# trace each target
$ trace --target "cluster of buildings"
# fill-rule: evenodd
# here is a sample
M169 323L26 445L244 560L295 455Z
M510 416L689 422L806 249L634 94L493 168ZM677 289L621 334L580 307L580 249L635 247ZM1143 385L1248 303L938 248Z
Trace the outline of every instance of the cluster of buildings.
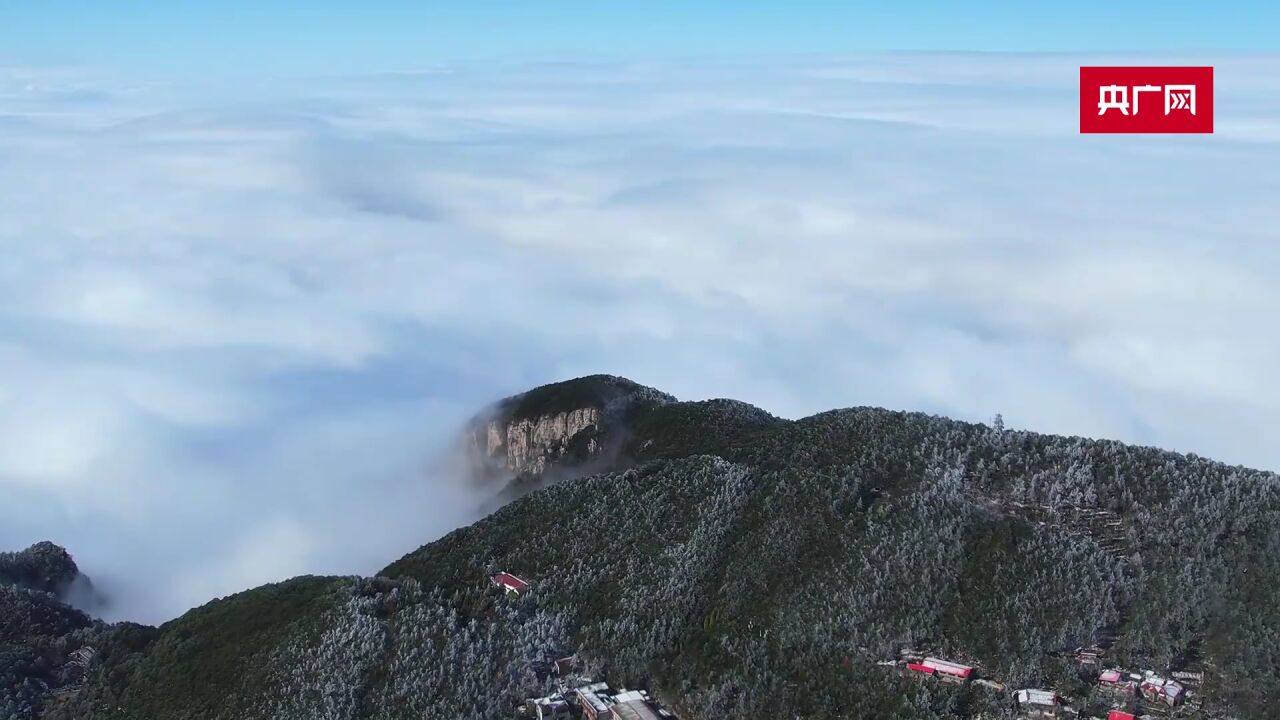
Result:
M607 683L599 682L576 689L575 694L582 709L582 717L588 720L668 720L674 717L670 712L652 702L647 692L643 690L627 690L611 691Z
M915 657L908 658L905 665L908 671L927 675L946 682L962 684L972 681L982 684L998 691L1005 691L1004 685L994 681L979 679L975 667L934 657ZM1028 718L1038 719L1059 717L1059 712L1066 708L1060 696L1050 690L1034 689L1023 689L1016 691L1013 695L1015 706Z
M87 681L89 668L96 656L96 649L91 646L84 646L68 654L67 662L63 665L62 674L65 684L52 692L54 700L65 700L78 694L84 687Z
M1098 686L1110 689L1123 698L1138 698L1152 704L1158 704L1172 708L1184 704L1190 695L1185 681L1193 682L1200 677L1198 673L1176 673L1170 678L1151 671L1128 673L1118 669L1108 669L1100 672L1097 678ZM961 663L923 655L919 651L907 650L900 653L900 662L886 661L881 665L894 666L904 664L907 672L923 674L946 682L960 684L975 682L1003 692L1004 686L994 681L980 679L975 667ZM1023 717L1035 720L1055 718L1074 713L1062 697L1049 689L1020 689L1013 693L1014 704ZM1107 720L1134 720L1134 715L1118 710L1113 710ZM1094 661L1081 664L1097 664L1101 652L1089 658Z
M571 718L586 720L674 720L675 716L652 699L646 690L613 689L606 683L576 674L577 656L569 656L553 662L554 673L561 679L556 684L556 692L543 697L527 699L522 708L523 714L541 720L559 720ZM511 573L503 571L489 575L489 583L510 595L521 596L529 592L531 586L529 582Z
M525 701L525 713L539 720L558 720L570 718L589 720L670 720L674 715L654 702L644 690L611 690L607 683L573 675L577 658L570 657L555 661L555 671L563 679L554 694ZM1123 696L1137 696L1151 703L1162 703L1172 708L1183 702L1188 695L1186 686L1176 679L1164 677L1153 672L1127 673L1117 669L1107 669L1098 674L1098 684ZM900 654L907 670L959 685L973 681L1000 691L1005 691L1004 685L991 680L977 679L975 667L930 656L904 649ZM1057 718L1063 710L1071 711L1062 698L1053 691L1040 689L1024 689L1014 692L1014 703L1026 718L1036 720ZM523 595L531 589L528 582L508 572L498 572L489 577L491 584L515 596ZM1104 651L1096 646L1075 651L1078 662L1085 665L1099 665ZM1135 720L1134 714L1112 709L1106 720ZM887 661L881 665L898 666L899 662Z
M1177 680L1165 677L1148 670L1142 673L1126 673L1116 669L1102 671L1098 679L1099 685L1112 690L1121 695L1138 695L1149 702L1158 702L1173 707L1182 703L1187 698L1187 687Z
M581 718L585 720L674 720L674 715L654 701L645 690L611 689L607 682L594 682L587 678L574 678L572 683L562 683L555 693L542 698L532 698L526 701L525 713L539 720L559 720L571 718Z

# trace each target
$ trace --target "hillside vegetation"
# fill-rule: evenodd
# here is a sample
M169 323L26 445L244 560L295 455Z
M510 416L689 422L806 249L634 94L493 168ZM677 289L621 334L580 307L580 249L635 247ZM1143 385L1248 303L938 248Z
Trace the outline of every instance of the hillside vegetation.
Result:
M962 688L912 679L875 664L907 642L971 662L1013 686L1048 686L1081 699L1095 713L1105 705L1068 651L1099 641L1108 646L1107 663L1164 670L1192 667L1204 672L1204 717L1275 718L1280 708L1280 479L1275 475L1122 443L1040 435L908 413L858 407L787 422L740 402L659 403L632 418L626 445L610 472L568 480L513 501L485 519L406 555L374 578L300 578L208 604L152 632L127 626L99 630L100 658L85 689L45 710L50 718L236 719L251 718L510 718L514 704L546 687L547 662L575 650L590 669L617 684L648 687L689 719L759 716L833 718L1014 718L1008 697L975 685ZM516 573L534 585L523 598L504 597L485 581L498 569ZM544 395L561 404L591 389L569 387Z

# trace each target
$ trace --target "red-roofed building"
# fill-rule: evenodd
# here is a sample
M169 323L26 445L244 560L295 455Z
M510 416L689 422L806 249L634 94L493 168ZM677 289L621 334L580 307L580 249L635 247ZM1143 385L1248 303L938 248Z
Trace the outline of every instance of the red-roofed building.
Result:
M974 669L972 667L950 662L935 658L928 657L920 664L932 670L934 674L944 679L961 682L965 682L971 678Z
M490 580L493 584L517 595L525 593L529 588L529 583L511 574L504 572L500 572L490 576Z
M1137 689L1137 683L1120 671L1115 669L1110 669L1103 672L1099 675L1098 682L1102 688L1110 691L1115 694L1122 695L1132 695L1136 693Z
M1108 720L1136 720L1135 715L1125 712L1117 710L1111 710L1108 716Z

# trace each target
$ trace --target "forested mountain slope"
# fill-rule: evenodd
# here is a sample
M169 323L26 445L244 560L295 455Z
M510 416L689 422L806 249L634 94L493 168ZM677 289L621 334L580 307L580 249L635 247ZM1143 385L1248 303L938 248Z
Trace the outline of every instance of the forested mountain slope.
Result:
M103 631L89 686L45 711L52 718L499 718L543 687L547 661L576 650L588 667L617 684L648 687L689 719L759 716L877 718L1014 717L1007 694L920 681L875 664L901 643L923 644L1014 685L1052 686L1095 713L1108 706L1067 651L1103 639L1113 664L1166 670L1190 664L1205 673L1203 717L1274 718L1280 709L1280 477L1121 443L1039 435L921 415L858 407L787 422L740 402L653 402L629 416L625 437L605 472L545 487L394 562L376 578L300 578L210 603L160 628L154 638ZM497 569L517 573L534 587L521 598L503 597L486 582Z
M83 682L86 669L70 657L102 635L116 630L92 619L83 611L71 606L72 602L92 611L105 602L65 549L50 542L40 542L20 552L0 552L0 718L23 718L37 716L51 696Z

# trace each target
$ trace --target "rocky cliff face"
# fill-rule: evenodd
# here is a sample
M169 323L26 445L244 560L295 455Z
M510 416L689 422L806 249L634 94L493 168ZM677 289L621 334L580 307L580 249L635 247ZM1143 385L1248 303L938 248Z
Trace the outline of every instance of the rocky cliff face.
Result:
M476 426L472 432L473 453L489 466L514 476L526 473L540 475L551 465L570 455L577 459L587 459L600 452L601 411L593 406L529 418L503 420L491 419Z
M480 482L519 480L524 483L575 474L594 465L597 460L617 451L626 435L629 424L637 410L674 402L674 397L621 378L599 375L544 386L498 402L472 421L465 435L472 476Z

